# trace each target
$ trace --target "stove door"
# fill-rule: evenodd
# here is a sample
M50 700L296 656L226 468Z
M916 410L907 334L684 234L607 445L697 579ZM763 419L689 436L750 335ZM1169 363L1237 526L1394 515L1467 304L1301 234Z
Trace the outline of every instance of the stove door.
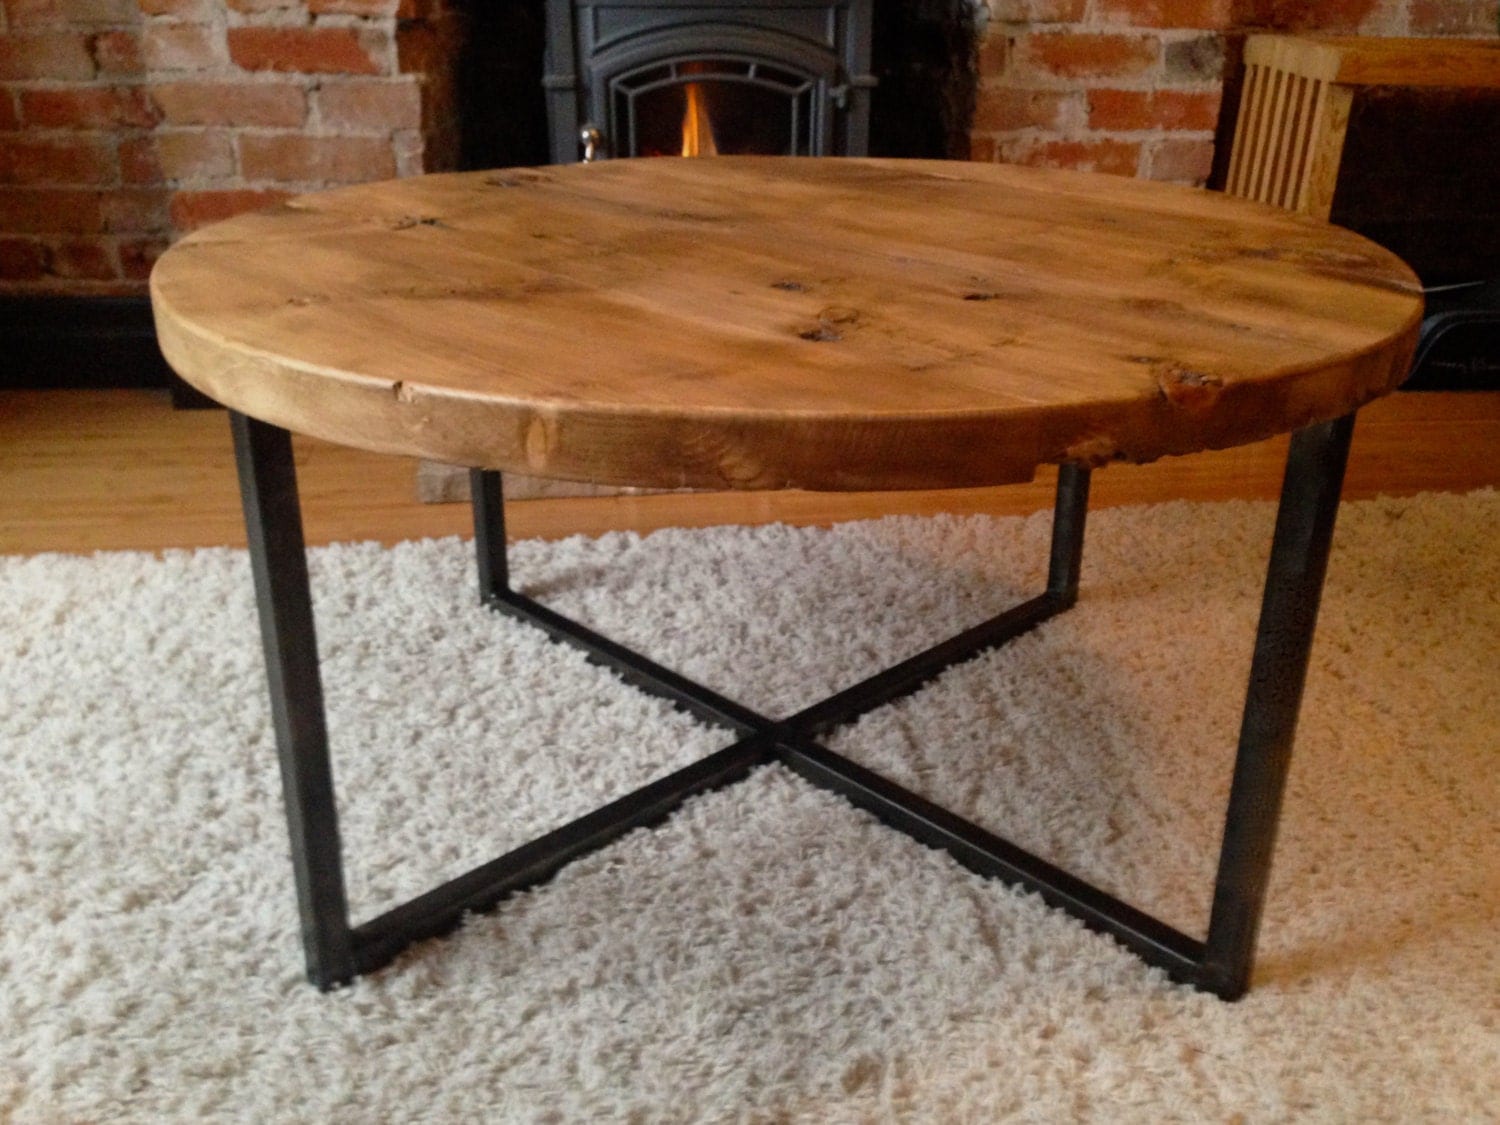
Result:
M703 23L640 36L596 55L585 69L579 101L582 132L592 134L594 156L723 155L851 155L847 120L851 94L835 52L771 30ZM556 155L579 160L584 152Z

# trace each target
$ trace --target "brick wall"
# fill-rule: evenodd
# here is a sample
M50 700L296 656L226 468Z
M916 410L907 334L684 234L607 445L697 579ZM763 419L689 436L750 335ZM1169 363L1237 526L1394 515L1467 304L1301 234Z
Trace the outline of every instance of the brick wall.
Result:
M454 57L461 22L443 0L0 0L0 293L140 293L154 259L174 236L206 222L304 190L455 166ZM1246 29L1267 28L1401 35L1494 36L1500 0L972 0L988 18L979 53L980 86L972 131L972 156L1200 183L1212 163L1227 58Z
M426 82L444 26L443 11L414 0L4 0L0 10L0 292L134 293L142 291L152 263L172 238L203 223L298 192L343 183L413 173L444 159L445 137L423 121L423 84L441 89L441 74Z
M1074 168L1201 184L1212 168L1226 69L1246 31L1279 30L1398 36L1495 36L1500 18L1500 0L988 0L989 23L980 50L980 84L972 132L973 158Z

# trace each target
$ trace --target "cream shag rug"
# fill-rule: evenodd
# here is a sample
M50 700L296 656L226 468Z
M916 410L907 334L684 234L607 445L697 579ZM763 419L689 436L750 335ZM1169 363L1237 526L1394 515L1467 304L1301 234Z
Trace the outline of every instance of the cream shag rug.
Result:
M19 1122L502 1122L1493 1121L1500 1112L1500 905L1496 759L1500 649L1500 493L1355 503L1343 510L1307 695L1254 990L1235 1006L1186 990L1032 898L978 878L774 766L570 867L556 880L333 996L304 984L247 564L240 551L0 559L0 1115ZM1273 511L1267 504L1174 505L1094 515L1080 606L1016 644L978 659L836 737L839 749L1200 933ZM728 741L529 631L474 606L469 545L455 541L319 549L312 555L353 904L361 919ZM520 587L760 709L784 713L1001 608L1041 581L1047 519L897 518L820 530L726 528L517 545L512 562Z

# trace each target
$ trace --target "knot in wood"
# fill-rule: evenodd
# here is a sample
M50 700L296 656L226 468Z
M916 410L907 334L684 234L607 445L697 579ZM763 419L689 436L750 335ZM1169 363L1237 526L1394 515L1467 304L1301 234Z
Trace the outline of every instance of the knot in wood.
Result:
M841 326L853 326L859 321L859 311L846 306L827 306L819 312L817 325L797 333L802 339L817 342L836 342L844 338Z
M1207 411L1216 402L1224 386L1223 379L1218 376L1200 372L1174 365L1159 370L1157 374L1158 387L1163 397L1174 407L1191 412Z

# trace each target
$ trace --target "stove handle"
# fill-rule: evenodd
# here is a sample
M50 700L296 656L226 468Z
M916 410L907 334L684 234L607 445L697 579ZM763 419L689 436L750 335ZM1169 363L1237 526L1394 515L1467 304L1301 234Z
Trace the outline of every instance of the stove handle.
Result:
M592 124L586 124L580 129L579 138L582 149L582 163L588 163L595 162L602 154L605 147L605 140L601 131Z

